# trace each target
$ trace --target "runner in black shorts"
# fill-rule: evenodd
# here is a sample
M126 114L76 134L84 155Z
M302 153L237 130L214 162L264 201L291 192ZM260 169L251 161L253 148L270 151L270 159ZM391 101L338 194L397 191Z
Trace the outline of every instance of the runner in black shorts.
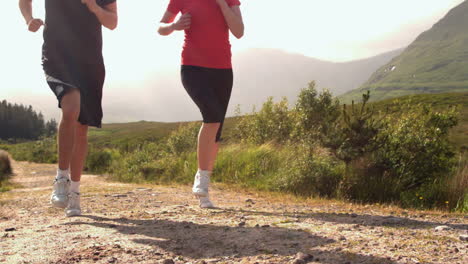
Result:
M88 126L100 127L103 114L101 104L103 87L105 76L105 70L102 52L102 25L110 29L115 29L117 25L117 7L116 0L45 0L46 18L45 22L43 52L43 67L48 84L58 99L58 105L63 111L58 133L58 153L59 161L57 174L51 199L52 205L62 208L66 208L66 215L72 216L81 214L79 198L79 186L84 163L87 151L87 136ZM34 18L32 12L32 0L19 0L21 10L30 31L37 32L44 23L39 19Z
M181 74L183 86L198 107L203 117L203 124L200 131L198 141L198 170L195 176L193 192L199 199L201 208L209 208L214 207L209 198L209 186L210 178L219 147L218 143L221 138L222 128L229 102L233 83L233 74L231 62L231 46L229 40L229 30L238 38L243 37L244 29L239 0L210 0L206 1L192 0L170 0L167 10L162 19L162 24L158 31L162 35L169 35L176 30L185 30L185 42L182 54L182 63ZM183 14L176 23L172 23L179 12Z

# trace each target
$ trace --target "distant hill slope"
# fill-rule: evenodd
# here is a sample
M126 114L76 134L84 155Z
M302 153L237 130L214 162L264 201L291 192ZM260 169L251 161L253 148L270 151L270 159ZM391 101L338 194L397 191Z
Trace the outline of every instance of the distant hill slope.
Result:
M366 90L371 90L373 95L374 100L396 97L408 94L423 93L435 93L468 91L468 1L466 1L453 9L441 20L437 23L429 30L423 33L400 55L374 73L368 81L359 89L351 92L341 97L344 101L348 101L359 98L362 93Z
M309 82L315 80L320 88L326 88L338 95L359 87L370 77L373 72L399 54L404 50L401 49L378 55L370 58L348 62L340 63L335 63L316 59L297 54L287 53L279 50L267 49L253 49L237 55L234 62L235 70L235 87L233 91L233 105L239 104L250 109L251 105L259 105L265 101L267 97L272 96L276 98L287 97L291 102L295 101L301 89L307 86Z

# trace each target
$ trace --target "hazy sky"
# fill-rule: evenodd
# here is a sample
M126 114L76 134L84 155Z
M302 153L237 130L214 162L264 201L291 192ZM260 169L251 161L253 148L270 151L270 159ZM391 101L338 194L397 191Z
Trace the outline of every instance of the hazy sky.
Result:
M234 54L253 48L274 48L331 61L341 61L352 60L371 56L405 46L412 42L418 34L428 29L452 8L463 0L292 0L241 0L246 28L245 37L241 40L232 40ZM181 86L172 80L178 79L181 47L184 35L180 32L170 37L161 37L156 34L158 22L167 5L168 0L118 0L120 20L118 29L114 32L104 31L105 49L104 53L108 72L105 99L108 104L125 101L124 93L142 93L149 83L159 84L151 91L161 98L160 102L140 102L149 104L164 102L164 98L182 95ZM2 37L0 44L0 66L2 82L0 86L0 98L23 103L31 104L49 116L57 116L56 103L44 80L40 62L42 31L35 34L27 32L23 19L20 15L16 0L9 0L0 2L0 30ZM35 17L44 18L44 0L33 0ZM167 87L160 87L163 83L168 83ZM142 99L152 97L142 95Z

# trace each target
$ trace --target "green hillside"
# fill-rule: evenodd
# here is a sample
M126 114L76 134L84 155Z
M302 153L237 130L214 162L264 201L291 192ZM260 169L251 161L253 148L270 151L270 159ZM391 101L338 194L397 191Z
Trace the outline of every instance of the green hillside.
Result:
M468 0L453 9L429 30L423 33L400 55L374 73L368 81L360 88L341 96L342 100L347 102L358 99L365 90L372 90L373 100L379 100L412 94L429 93L463 92L468 90L468 29Z

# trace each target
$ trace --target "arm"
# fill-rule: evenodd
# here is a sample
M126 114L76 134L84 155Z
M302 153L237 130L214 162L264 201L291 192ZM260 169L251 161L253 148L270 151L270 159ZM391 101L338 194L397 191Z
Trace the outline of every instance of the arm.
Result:
M19 7L22 14L28 26L28 30L32 32L37 32L44 23L41 19L36 19L33 17L32 8L32 0L19 0Z
M226 1L227 0L216 0L221 9L222 12L230 30L235 37L239 39L243 37L244 33L244 26L241 12L239 6L235 6L229 7L229 6Z
M96 0L81 0L82 3L87 5L88 9L93 13L94 13L102 25L107 28L111 30L114 30L117 26L118 22L117 7L117 3L115 2L107 5L103 7L100 7L96 2Z
M161 23L159 29L158 28L158 33L163 36L167 36L171 34L175 31L180 31L182 30L189 29L191 24L191 15L188 13L182 15L177 22L173 23L174 20L176 16L177 15L170 12L171 11L166 11L162 19L161 18Z

